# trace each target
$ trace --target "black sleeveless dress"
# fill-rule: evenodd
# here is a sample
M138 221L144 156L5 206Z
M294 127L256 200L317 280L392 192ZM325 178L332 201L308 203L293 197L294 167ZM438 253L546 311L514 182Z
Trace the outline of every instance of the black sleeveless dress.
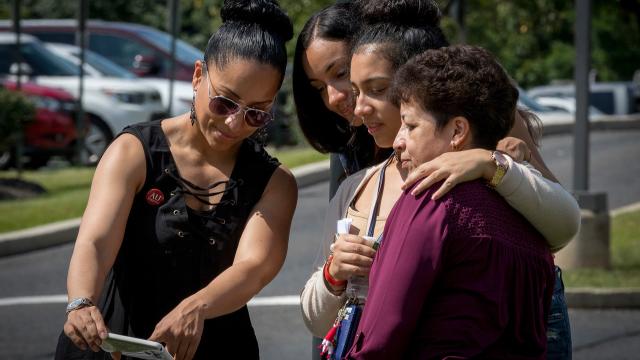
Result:
M187 207L183 195L186 188L177 170L159 120L127 127L122 131L137 137L143 145L146 158L146 179L143 188L135 197L128 219L123 241L113 267L109 274L98 305L111 332L148 339L159 321L183 300L206 286L217 276L232 264L240 238L250 212L261 196L279 162L268 155L263 148L250 138L243 141L235 165L220 202L209 212L201 213ZM235 312L205 321L203 333L195 359L259 359L258 345L246 305ZM61 333L55 359L110 359L109 354L78 350L63 332Z

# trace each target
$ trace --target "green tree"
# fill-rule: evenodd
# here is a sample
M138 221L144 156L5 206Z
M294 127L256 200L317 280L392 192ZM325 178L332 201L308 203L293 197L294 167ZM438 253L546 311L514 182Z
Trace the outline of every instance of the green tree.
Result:
M513 77L524 87L547 83L553 79L573 79L575 2L563 0L464 0L467 43L483 46L494 53ZM593 0L592 23L592 63L600 81L628 80L640 66L640 0ZM91 0L89 4L89 17L95 19L135 22L167 30L168 0ZM210 35L221 24L220 11L223 0L180 0L181 38L203 50ZM72 18L76 16L77 1L41 0L22 0L22 18ZM282 7L286 9L294 24L294 29L297 34L312 13L335 2L330 0L279 0ZM441 24L452 43L456 41L459 29L451 18L446 17ZM9 19L11 12L11 1L0 2L0 17ZM437 0L443 10L454 0ZM295 46L295 39L288 44L290 57Z
M466 0L465 5L465 22L468 43L482 46L493 52L518 83L524 87L547 83L555 79L572 79L575 60L574 38L575 4L564 0L515 0L507 2L496 0ZM598 72L598 81L629 80L634 71L639 68L640 49L637 45L640 41L640 0L620 0L614 1L594 0L592 14L592 67ZM459 30L452 18L444 18L443 27L451 40L455 42ZM451 1L438 1L444 9Z

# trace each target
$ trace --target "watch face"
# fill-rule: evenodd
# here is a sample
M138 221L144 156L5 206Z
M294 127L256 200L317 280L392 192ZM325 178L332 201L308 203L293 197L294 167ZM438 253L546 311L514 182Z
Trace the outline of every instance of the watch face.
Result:
M506 167L508 166L508 162L505 156L502 152L498 151L494 151L493 156L496 162L502 166Z
M81 304L82 303L82 299L75 299L69 303L67 307L67 310L70 310L75 308Z
M68 312L77 308L83 305L90 305L92 304L90 300L88 299L82 298L78 298L73 300L67 305L67 312Z

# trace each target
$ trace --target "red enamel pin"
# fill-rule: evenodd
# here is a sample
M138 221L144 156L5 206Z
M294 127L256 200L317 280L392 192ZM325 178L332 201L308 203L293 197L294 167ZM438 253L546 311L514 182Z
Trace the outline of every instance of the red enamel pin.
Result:
M149 204L153 206L157 206L163 203L164 201L164 197L163 192L156 188L152 188L147 192L146 196L146 200Z

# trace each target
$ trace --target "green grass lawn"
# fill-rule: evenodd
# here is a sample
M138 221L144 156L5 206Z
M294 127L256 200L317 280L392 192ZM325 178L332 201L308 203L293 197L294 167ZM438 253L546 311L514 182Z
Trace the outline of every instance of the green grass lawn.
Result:
M268 152L273 156L277 158L283 164L290 169L299 166L306 164L324 160L328 159L330 157L326 154L322 154L314 149L310 148L301 148L297 149L292 149L280 150L268 149Z
M563 279L567 287L635 287L640 288L640 211L635 211L630 213L619 215L612 219L611 224L611 263L612 267L610 270L590 269L585 269L563 270Z
M41 185L47 190L47 194L35 198L23 200L0 201L0 233L27 228L52 222L80 217L86 205L92 177L94 172L94 168L66 168L62 169L45 169L37 171L24 171L23 180L33 181ZM271 155L275 156L286 166L290 168L317 161L328 159L327 155L321 154L310 148L295 148L283 150L270 150ZM0 171L0 178L13 178L17 176L16 171Z
M44 195L24 200L0 201L0 232L16 230L57 221L80 217L86 205L91 181L94 172L94 168L67 168L52 170L28 171L23 172L23 179L35 182L43 186L48 191ZM0 177L5 178L16 177L16 172L11 171L7 172L0 172Z

